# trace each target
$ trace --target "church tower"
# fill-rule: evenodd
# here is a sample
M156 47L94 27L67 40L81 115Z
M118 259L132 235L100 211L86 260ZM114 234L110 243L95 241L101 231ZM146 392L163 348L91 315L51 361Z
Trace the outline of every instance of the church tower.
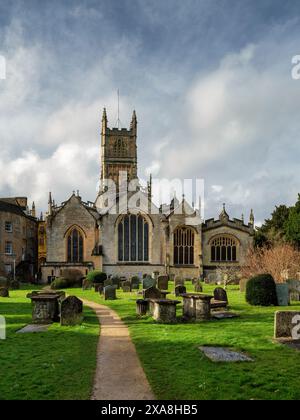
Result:
M133 113L129 130L125 128L109 128L106 110L104 108L102 119L101 144L101 180L103 186L103 180L108 179L113 180L118 188L119 182L119 178L120 172L127 172L127 179L130 181L137 178L137 119L135 110Z

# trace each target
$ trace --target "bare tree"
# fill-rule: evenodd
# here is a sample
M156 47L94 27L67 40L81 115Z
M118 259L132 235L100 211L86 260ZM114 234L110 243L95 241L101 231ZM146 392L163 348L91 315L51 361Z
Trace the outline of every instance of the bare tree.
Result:
M265 247L260 249L251 249L248 253L245 265L241 270L242 276L249 278L258 274L262 274L266 273L271 274L277 283L282 283L289 278L296 278L300 267L300 252L290 245L286 244L279 244L269 248Z

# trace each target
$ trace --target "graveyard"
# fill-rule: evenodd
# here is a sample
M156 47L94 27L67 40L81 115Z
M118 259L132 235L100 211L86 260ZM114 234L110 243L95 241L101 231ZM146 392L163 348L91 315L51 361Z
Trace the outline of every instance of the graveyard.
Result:
M238 286L227 286L227 292L230 312L239 316L234 318L222 319L213 319L198 322L182 319L184 296L175 296L173 285L169 285L167 299L177 301L176 308L177 322L167 323L158 322L148 313L140 317L136 312L136 301L143 298L139 290L128 290L125 285L124 291L120 289L116 290L116 300L107 299L93 288L86 290L79 288L63 290L66 294L103 305L114 310L127 325L141 363L156 399L160 400L177 399L183 400L262 399L300 399L300 388L297 372L300 366L300 355L299 351L274 340L274 317L277 310L300 311L300 302L294 302L288 307L274 307L251 306L245 302L245 293L241 292ZM58 323L53 323L46 331L36 334L17 334L20 329L31 322L31 303L27 295L36 288L28 286L15 291L10 291L10 298L0 298L1 309L6 315L8 326L8 339L0 342L0 355L2 362L0 388L0 394L3 399L90 399L96 364L96 350L99 334L99 324L94 312L85 305L83 309L83 320L80 325L70 326L62 326ZM210 347L221 347L235 352L241 352L249 361L232 363L212 362L202 350ZM213 296L216 285L203 284L203 294ZM190 282L185 282L186 294L194 293L194 285ZM126 354L122 354L122 358L126 365Z

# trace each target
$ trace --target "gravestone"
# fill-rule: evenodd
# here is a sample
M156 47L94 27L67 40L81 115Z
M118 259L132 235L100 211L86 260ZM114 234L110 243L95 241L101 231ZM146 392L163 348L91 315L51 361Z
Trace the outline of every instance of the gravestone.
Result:
M175 295L176 297L181 296L181 295L186 293L186 287L181 285L177 285L179 286L175 287Z
M229 303L228 302L228 299L226 290L220 287L217 287L214 291L214 300L225 302Z
M158 289L163 290L168 290L168 276L159 276L157 280L157 285Z
M183 278L179 276L176 276L174 282L175 280L175 288L178 286L184 286L185 283Z
M295 302L299 302L300 300L300 293L296 290L290 290L289 292L289 296L290 302L297 301Z
M120 278L118 276L114 276L111 278L112 284L113 286L117 286L117 289L121 288L120 287Z
M203 287L199 280L194 284L194 291L197 293L202 293L203 291Z
M143 290L148 289L152 287L155 287L156 285L156 281L152 277L148 276L143 279L142 286Z
M276 339L300 340L300 311L278 311L275 313L274 330L274 335Z
M140 281L139 277L135 276L134 275L131 279L131 286L132 290L137 290L139 289Z
M122 284L122 291L126 293L131 292L131 282L127 280L128 281L123 281Z
M106 280L105 280L103 284L104 284L104 287L110 286L114 286L113 285L112 279L108 279Z
M1 287L0 290L0 297L7 298L9 297L9 291L8 287Z
M290 304L289 299L289 287L287 283L284 283L280 284L276 284L276 292L277 296L278 306L287 306Z
M172 281L173 282L175 278L175 274L171 273L170 275L169 273L169 281Z
M155 287L151 287L145 290L144 289L143 295L144 299L161 299L162 297L160 290Z
M74 296L69 296L62 301L60 307L60 322L61 326L70 326L79 325L82 323L83 317L83 304L81 300Z
M138 299L136 302L136 312L138 316L142 316L146 315L149 307L149 302L143 299Z
M10 283L10 289L13 290L19 290L20 288L20 284L18 280L12 280Z
M103 295L104 291L104 287L103 284L99 284L98 291L99 294L102 295Z
M109 285L105 287L104 288L104 299L107 300L116 300L116 287L114 286Z
M9 280L5 277L0 276L0 287L9 287Z
M84 279L82 283L82 289L85 290L91 290L93 285L92 282L87 279Z
M249 280L248 278L243 278L239 281L240 291L241 292L243 293L246 292L246 287Z
M94 283L94 290L95 292L99 292L99 287L102 286L102 285L98 283Z

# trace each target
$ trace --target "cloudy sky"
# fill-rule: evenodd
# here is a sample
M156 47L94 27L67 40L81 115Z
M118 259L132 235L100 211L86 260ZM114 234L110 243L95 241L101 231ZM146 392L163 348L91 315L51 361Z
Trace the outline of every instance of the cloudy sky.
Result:
M0 80L0 196L26 195L37 203L39 210L46 210L48 190L52 192L58 203L79 188L84 199L95 200L99 171L100 123L103 106L107 107L110 125L115 125L117 118L116 90L120 89L121 122L128 127L133 109L137 111L139 126L139 175L145 178L151 171L157 178L203 178L205 182L206 202L205 217L217 216L224 201L232 216L239 217L243 212L247 218L253 206L258 222L268 217L275 204L295 202L300 186L300 81L291 78L292 57L300 53L300 2L295 0L173 0L17 1L0 0L0 54L5 57L7 69L6 80Z

